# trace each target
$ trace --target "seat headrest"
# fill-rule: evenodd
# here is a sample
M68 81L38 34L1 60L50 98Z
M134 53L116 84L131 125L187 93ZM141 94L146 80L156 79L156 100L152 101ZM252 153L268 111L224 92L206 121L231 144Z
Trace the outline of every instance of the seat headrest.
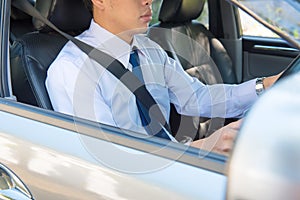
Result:
M170 23L178 23L190 21L199 17L203 9L205 2L205 0L163 0L161 6L161 7L159 15L159 19L161 22Z
M88 10L84 4L83 0L36 0L35 8L45 17L60 29L65 32L74 31L84 30L88 28L90 24L90 21L92 17L92 13ZM33 24L36 29L40 31L47 31L51 30L44 23L34 18L33 19Z

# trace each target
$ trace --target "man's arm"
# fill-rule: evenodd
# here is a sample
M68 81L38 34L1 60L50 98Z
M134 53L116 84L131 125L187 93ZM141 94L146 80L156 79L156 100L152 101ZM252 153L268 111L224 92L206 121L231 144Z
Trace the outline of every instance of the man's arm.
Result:
M267 89L270 87L276 82L283 72L282 72L278 74L273 76L266 77L263 81L264 88Z

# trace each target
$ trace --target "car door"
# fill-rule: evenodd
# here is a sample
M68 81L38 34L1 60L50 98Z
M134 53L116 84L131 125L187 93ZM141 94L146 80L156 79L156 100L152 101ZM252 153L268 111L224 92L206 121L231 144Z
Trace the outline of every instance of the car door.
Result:
M0 162L14 172L27 186L32 195L36 199L145 199L204 199L222 199L226 186L226 177L224 173L226 158L213 154L207 154L193 148L188 148L183 145L174 143L168 144L163 140L156 138L139 138L135 133L125 132L113 127L111 127L61 114L6 100L0 98L0 117L1 121L0 134Z
M238 11L240 20L241 30L241 35L243 43L243 68L244 66L243 75L244 79L249 79L255 77L264 76L268 76L276 74L280 72L285 69L294 58L298 55L299 51L291 45L285 41L280 38L277 34L273 32L269 29L265 27L246 13L239 9Z
M242 40L243 58L243 79L247 80L254 77L275 75L285 69L294 58L298 55L299 51L296 46L294 46L292 42L287 42L279 35L257 20L261 19L267 21L269 16L269 25L276 25L282 16L283 17L288 10L292 13L300 13L284 1L273 1L259 2L261 1L251 2L249 1L244 3L254 12L249 11L254 16L251 16L247 13L248 9L244 11L241 9L237 9L236 12L240 36ZM256 13L264 13L265 18L261 18ZM299 33L295 32L295 36ZM293 30L288 30L292 32Z
M268 76L276 74L282 71L298 54L299 50L295 48L270 30L262 25L256 20L232 4L232 2L228 0L214 0L209 1L210 9L213 12L210 18L210 29L223 43L232 59L238 82L242 82L257 77ZM252 3L262 3L261 1L249 2Z

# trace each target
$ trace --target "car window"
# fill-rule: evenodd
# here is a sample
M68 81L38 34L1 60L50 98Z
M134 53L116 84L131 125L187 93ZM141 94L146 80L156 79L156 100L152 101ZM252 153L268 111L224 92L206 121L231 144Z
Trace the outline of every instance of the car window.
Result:
M299 11L300 10L299 1L289 0L283 0L281 1L277 0L255 1L248 0L244 0L237 3L243 3L241 9L250 11L252 13L260 19L257 21L262 21L269 26L272 30L280 35L283 34L287 40L294 40L295 46L298 46L299 41L295 41L299 39L300 31L299 20L298 20L300 16Z
M209 18L208 5L207 0L204 5L203 10L201 14L196 20L203 24L208 30L209 26Z
M238 9L242 29L241 32L243 36L248 36L265 37L274 38L278 38L281 36L279 36L275 33L261 24L256 20L242 10L240 9Z
M153 15L152 20L150 24L151 26L159 21L158 16L159 18L159 13L160 7L162 0L154 0L152 5L152 9ZM198 21L208 28L209 23L208 22L208 5L207 1L206 1L202 12L200 16L196 19Z
M151 20L150 25L152 25L158 22L159 8L160 10L161 1L163 0L154 0L152 6L152 14L153 12L152 17L152 22Z

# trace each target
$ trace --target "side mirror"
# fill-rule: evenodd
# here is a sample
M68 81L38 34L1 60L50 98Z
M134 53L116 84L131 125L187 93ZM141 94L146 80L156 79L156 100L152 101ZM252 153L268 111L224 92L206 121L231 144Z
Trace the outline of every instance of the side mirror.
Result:
M33 199L32 195L22 181L10 170L6 167L4 165L0 164L0 199L6 199L11 200L15 199L22 200L29 200Z
M262 199L266 200L287 199L300 199L300 101L300 74L296 74L277 83L257 101L245 119L235 145L232 156L229 161L228 174L228 178L227 199Z

